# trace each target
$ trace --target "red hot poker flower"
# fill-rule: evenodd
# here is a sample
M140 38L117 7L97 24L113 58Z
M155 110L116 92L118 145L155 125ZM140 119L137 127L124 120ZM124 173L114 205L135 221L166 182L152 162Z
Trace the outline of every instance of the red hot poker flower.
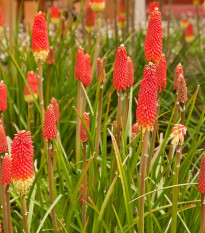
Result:
M122 14L118 14L118 24L119 28L122 28L126 23L126 14L123 18L121 15Z
M91 7L91 0L87 0L87 2L85 14L85 24L87 32L89 32L89 33L93 31L95 23L96 15L92 8Z
M190 23L187 27L186 30L186 34L185 38L187 43L191 43L194 39L194 33L193 24Z
M91 6L92 8L96 13L101 12L104 10L105 6L105 0L91 0L91 4L92 2Z
M85 128L82 122L81 121L80 130L80 139L82 142L86 142L88 139L87 133ZM89 118L89 113L84 112L82 116L82 118L85 122L87 127L89 128L87 129L90 129L89 122L90 121Z
M48 35L46 22L45 17L45 13L40 12L35 14L34 22L32 28L32 48L34 55L36 61L42 60L40 61L44 62L45 61L48 55L49 49Z
M82 81L82 82L85 87L90 86L92 80L91 67L91 60L90 55L86 54L85 56L86 62L86 73L85 77Z
M3 81L0 81L0 112L3 111L5 111L7 108L7 89Z
M203 195L205 192L205 155L204 153L201 161L201 163L199 175L198 186L199 190Z
M32 184L34 177L33 156L34 156L33 143L30 132L25 130L21 130L18 134L15 135L12 146L11 151L12 164L11 169L12 179L13 183L16 188L18 193L22 196L25 195L28 190Z
M85 78L86 72L86 57L84 53L84 49L80 47L77 52L76 58L75 69L75 74L76 80L80 80L82 83Z
M159 8L159 2L151 2L150 5L150 9L149 14L151 17L151 14L155 9L156 8L160 9Z
M156 66L151 63L148 64L150 65L146 65L144 71L144 75L140 85L139 93L138 98L138 103L137 107L136 116L139 127L142 127L142 131L145 132L146 130L150 131L151 130L156 118L157 103L157 99L156 78Z
M122 90L123 88L125 91L128 83L128 69L127 56L127 52L125 47L123 46L125 45L121 45L117 50L114 64L113 77L113 84L118 92Z
M56 118L53 105L51 103L47 108L47 110L45 116L43 130L43 137L47 140L51 140L56 137L56 131L57 133L56 126Z
M120 10L119 10L121 17L125 17L126 13L126 1L124 0L120 0Z
M2 8L0 6L0 28L3 24L3 20L2 13Z
M178 79L180 75L184 75L183 69L183 65L182 67L181 63L179 63L176 68L175 72L174 83L174 90L178 90Z
M56 119L56 122L59 122L60 117L59 106L57 100L54 98L52 98L51 101L51 103L53 106Z
M149 62L154 62L156 65L159 61L162 53L162 40L163 36L162 31L161 17L161 13L159 12L158 8L155 8L155 9L151 14L150 20L149 21L148 28L146 36L145 43L144 51L146 59Z
M134 81L134 67L132 59L129 57L127 58L128 68L128 87L133 85Z
M59 21L60 14L58 6L55 6L51 7L51 21L53 24L57 24Z
M1 181L4 186L7 186L8 185L12 182L11 169L12 164L11 157L10 155L6 155L3 159L1 171Z
M185 103L187 100L187 89L185 80L183 76L184 75L180 75L178 79L178 90L177 101L180 103Z
M166 69L167 71L166 59L165 54L162 54L159 62L157 66L156 72L157 82L157 90L161 92L162 91L165 89L166 89Z
M27 80L28 84L30 87L36 99L38 96L38 79L36 73L35 73L31 71L27 73ZM26 102L30 103L34 102L34 100L27 86L28 85L25 85L24 92L24 97L26 101Z
M101 82L104 83L105 83L106 79L106 75L104 67L103 69L104 64L103 66L103 62L99 57L97 60L97 66L96 73L97 81L99 81L101 77L102 74L102 77Z
M3 126L1 124L0 127L0 154L1 154L8 151L7 147L7 143L6 134Z

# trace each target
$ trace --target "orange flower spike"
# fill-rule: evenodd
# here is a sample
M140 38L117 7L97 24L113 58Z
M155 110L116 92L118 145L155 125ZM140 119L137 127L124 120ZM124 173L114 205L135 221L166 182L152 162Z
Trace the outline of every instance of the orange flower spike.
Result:
M0 81L0 112L2 111L4 112L7 108L7 89L3 81Z
M3 152L8 152L7 146L7 142L6 135L3 125L0 125L0 154L5 153Z
M155 8L155 9L151 14L150 20L149 21L148 28L145 40L145 45L144 49L145 57L148 62L154 62L156 65L159 61L162 53L162 40L163 36L162 31L161 14L158 8Z
M11 157L10 155L6 155L3 159L1 171L1 181L4 186L7 186L8 185L12 182L11 169L12 164Z
M157 90L161 92L162 91L165 89L166 89L166 69L167 71L166 59L165 54L162 54L159 62L157 66L156 72L157 82Z
M127 58L128 68L128 87L131 86L133 86L134 80L134 67L132 59L129 57Z
M86 57L84 53L84 49L80 47L77 52L76 58L75 69L75 74L76 80L80 80L82 83L85 78L86 72Z
M193 23L192 25L191 23L187 26L186 31L185 39L187 43L191 43L194 39L194 32Z
M135 123L134 125L133 123L132 130L132 138L133 140L136 136L138 132L138 127L139 129L138 124L139 123Z
M96 75L98 83L101 77L102 74L102 77L101 82L104 83L105 83L106 79L106 77L105 68L103 68L104 64L103 66L103 62L99 57L97 60L97 64ZM102 73L103 71L103 75Z
M60 117L59 106L57 100L54 98L51 99L51 104L53 105L55 117L56 117L56 122L59 122Z
M203 195L205 192L205 155L204 153L201 161L201 163L199 175L198 186L199 190Z
M85 77L82 81L83 85L86 87L90 86L92 80L91 67L91 60L90 55L86 54L85 56L86 62L86 73Z
M32 184L34 179L34 173L33 160L34 152L33 147L33 143L30 132L25 130L23 130L19 132L19 133L15 135L12 146L11 151L12 164L11 169L12 180L14 185L15 186L17 191L21 196L25 195L28 190Z
M47 110L45 116L43 130L43 137L47 140L51 140L56 137L57 130L56 129L56 118L53 105L51 103L47 108Z
M80 130L80 139L82 142L86 142L88 139L87 133L85 128L82 122L81 121ZM84 112L82 116L82 118L85 122L88 129L90 130L89 121L90 123L89 117L89 113Z
M97 13L102 12L104 10L105 6L105 0L91 0L91 7L93 10L94 11Z
M45 62L46 58L48 57L49 49L48 34L47 30L47 26L45 17L45 13L40 12L35 14L34 22L32 28L32 47L33 53L36 61L37 63L40 59L41 62Z
M46 63L51 65L55 65L55 52L53 47L49 47L49 53L47 58Z
M156 8L160 9L159 8L159 2L150 2L149 15L150 17L151 15L151 14L155 9Z
M126 15L126 0L120 0L120 7L119 11L122 18L124 18Z
M184 75L183 69L183 65L182 67L181 63L179 63L176 68L175 72L174 83L174 90L178 90L178 79L180 75Z
M127 84L128 86L128 70L127 53L126 48L122 44L117 50L115 59L114 63L113 78L113 84L118 92L122 90L126 90Z
M189 20L185 19L181 20L181 27L182 29L186 29L189 24Z
M140 85L139 93L138 98L138 102L136 114L137 121L139 126L142 130L142 132L149 131L151 130L156 118L157 104L157 98L156 77L156 67L153 63L149 63L149 65L146 65L144 71L144 75Z
M172 135L171 133L170 137L172 140L172 144L175 145L179 144L179 143L183 144L184 140L184 136L186 135L186 130L187 130L185 126L180 124L175 124L172 130Z
M87 2L85 14L85 26L88 33L89 31L89 33L93 31L95 23L96 15L94 11L92 10L91 5L91 0L87 0Z
M27 73L27 80L28 84L32 91L36 99L37 97L38 99L38 79L36 73L35 73L31 71ZM28 85L25 85L24 92L24 96L25 100L27 103L31 103L35 101L34 100L27 86Z
M60 12L58 6L54 6L52 7L51 8L51 21L53 24L57 24L59 21L60 16Z
M183 76L184 75L180 75L178 79L178 92L177 101L180 103L185 103L187 100L187 89L185 80Z

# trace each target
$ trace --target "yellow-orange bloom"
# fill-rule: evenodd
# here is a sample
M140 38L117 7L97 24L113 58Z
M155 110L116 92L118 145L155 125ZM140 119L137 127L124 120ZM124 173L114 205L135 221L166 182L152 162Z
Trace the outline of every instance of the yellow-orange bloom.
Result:
M182 145L184 141L184 137L186 134L186 130L187 130L185 126L180 124L175 124L172 130L172 135L171 133L170 137L172 140L172 144L175 145L179 144L179 141Z

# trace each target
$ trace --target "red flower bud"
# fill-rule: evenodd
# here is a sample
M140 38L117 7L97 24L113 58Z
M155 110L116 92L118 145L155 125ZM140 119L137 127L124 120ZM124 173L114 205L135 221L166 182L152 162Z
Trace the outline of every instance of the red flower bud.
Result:
M0 221L0 232L2 232L1 219Z
M11 169L12 164L11 157L10 155L6 155L3 159L1 171L1 181L4 186L7 186L8 185L12 182Z
M75 74L76 80L80 80L83 83L84 80L86 75L86 57L84 53L84 49L80 47L77 52L76 58L75 69Z
M193 24L190 23L187 27L186 30L186 34L185 38L187 43L191 43L194 39L194 33Z
M129 57L127 58L128 68L128 87L133 85L134 81L134 67L132 59Z
M48 35L46 22L45 17L45 13L39 12L40 13L36 13L32 29L32 48L36 62L40 60L44 62L46 59L48 55L49 49Z
M125 47L123 46L125 45L121 45L117 50L116 56L115 58L113 74L113 84L118 92L123 89L126 90L126 89L128 82L128 69L127 56L127 52Z
M157 104L157 99L156 78L156 66L151 63L150 64L145 66L143 79L142 80L140 86L138 98L138 103L137 107L136 116L138 124L142 129L144 132L147 128L148 131L151 130L156 118Z
M179 63L176 68L175 72L174 83L174 90L178 90L178 79L180 75L184 75L183 70L183 65L182 67L181 63Z
M51 99L51 104L53 105L55 117L56 117L56 122L59 122L60 117L59 106L57 100L54 98Z
M3 111L5 111L7 108L7 89L3 81L0 81L0 112Z
M205 192L205 155L204 153L201 161L201 163L199 175L198 186L199 190L203 195Z
M12 164L11 169L12 179L13 183L17 190L17 191L21 196L25 194L32 184L34 177L33 156L34 156L33 143L30 132L25 130L21 130L18 134L15 135L12 146L11 151Z
M47 108L47 110L45 116L43 130L43 137L47 140L51 140L56 137L56 118L53 105L51 103Z
M33 73L32 71L27 73L27 80L28 84L32 91L36 99L38 96L38 79L36 73ZM24 97L26 101L26 102L30 103L34 102L34 100L27 86L28 85L25 85L24 92Z
M167 70L166 59L165 54L162 54L159 62L157 66L156 72L157 84L157 90L161 92L162 91L165 89L166 89L166 68Z
M7 143L6 134L3 126L1 124L0 127L0 154L1 154L8 151L7 147Z
M51 22L55 24L57 24L59 20L60 14L58 6L55 6L51 7Z
M4 25L3 24L2 9L0 5L0 26Z
M88 0L87 2L85 14L85 23L86 29L88 32L92 32L94 28L96 16L95 12L92 10L91 5L91 0Z
M82 122L81 121L80 130L80 139L82 142L86 142L88 139L87 133L85 128ZM85 122L88 129L90 129L89 122L89 113L84 112L82 116L82 118Z
M178 90L177 101L180 103L185 103L187 100L187 89L185 80L183 76L184 75L180 75L178 79Z
M101 77L101 80L103 84L106 80L106 75L104 67L103 69L104 64L103 66L103 62L99 57L97 60L97 66L96 73L97 81L99 81ZM101 76L101 74L102 75L102 79Z
M118 25L121 29L124 25L125 27L126 21L126 15L122 17L121 14L118 14Z
M159 8L155 8L155 9L151 14L150 20L149 21L148 28L146 36L145 43L144 51L146 59L149 62L153 62L157 64L159 62L162 52L162 37L163 39L161 20L161 14L158 9Z

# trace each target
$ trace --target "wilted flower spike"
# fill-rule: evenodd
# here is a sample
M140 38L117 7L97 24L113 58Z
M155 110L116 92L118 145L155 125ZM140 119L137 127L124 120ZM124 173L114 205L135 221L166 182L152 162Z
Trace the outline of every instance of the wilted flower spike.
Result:
M165 89L166 89L166 68L167 70L166 59L165 54L162 54L159 62L157 66L156 72L157 82L157 90L161 92L162 91Z
M97 81L99 81L101 77L102 74L102 78L101 81L103 84L106 80L106 76L105 69L103 67L103 62L99 57L97 60L97 66L96 73Z
M8 151L7 147L7 143L6 134L3 126L1 124L0 127L0 154L1 154Z
M4 186L7 186L8 185L12 182L11 169L12 164L11 157L10 155L6 155L3 159L1 171L1 181Z
M133 85L134 81L134 67L132 59L129 57L127 58L128 68L128 87Z
M178 90L178 79L180 75L184 75L183 70L183 65L182 67L181 63L179 63L176 68L175 72L174 83L174 90Z
M33 93L36 99L37 97L38 99L38 79L36 73L35 73L31 71L27 73L27 81L29 86ZM24 96L25 100L27 103L31 103L35 101L34 100L27 86L28 85L25 85L24 92Z
M180 124L175 124L172 130L172 135L171 133L170 137L172 140L172 144L174 145L178 145L179 143L179 141L182 145L184 141L184 137L186 134L186 130L187 130L185 126Z
M46 63L51 65L55 65L55 52L53 47L50 47L49 49L49 53L47 58Z
M80 139L82 142L86 142L88 139L87 133L85 128L82 122L81 121L80 130ZM87 129L90 129L89 124L89 113L85 113L87 112L83 113L82 118L85 122L87 127L89 128Z
M159 12L158 8L154 8L156 9L151 13L151 16L149 22L146 36L145 43L144 51L146 59L149 62L154 62L156 65L159 61L162 53L162 40L163 36L162 31L161 17L161 13Z
M75 74L76 80L80 80L82 83L85 78L86 72L86 58L84 53L84 49L80 47L77 52L76 58L75 69Z
M48 35L46 22L45 17L45 13L39 12L40 13L36 13L32 29L32 48L36 62L40 61L45 62L46 59L48 55L49 49Z
M45 116L43 130L43 137L47 140L51 140L56 137L56 118L53 105L51 103L47 108L47 110Z
M113 84L118 92L123 89L126 90L126 88L128 84L128 69L127 56L127 52L125 47L123 46L125 45L121 45L117 50L114 64L113 77Z
M178 90L177 101L180 103L185 103L187 100L187 89L185 80L183 76L184 75L180 75L178 79Z
M156 66L151 63L150 64L145 66L143 79L142 80L140 86L138 98L138 102L136 114L137 121L140 128L142 128L142 132L151 130L156 118L157 104L157 98L156 77Z
M91 5L91 0L87 0L87 2L85 14L85 26L88 33L89 31L89 33L93 31L95 23L96 15L94 11L92 10Z
M51 103L53 106L56 119L57 122L59 122L60 117L59 106L57 100L54 98L52 98L51 101Z
M105 0L91 0L91 7L96 13L101 12L104 10L105 6Z
M14 138L11 150L12 165L11 169L12 179L13 183L16 188L17 192L22 196L25 195L28 190L32 184L34 177L33 159L34 153L33 146L33 142L31 138L31 134L29 131L23 130L16 134Z
M199 190L203 195L205 192L205 155L204 153L201 161L201 163L199 175L198 186Z
M7 89L3 81L0 81L0 112L3 111L5 111L7 108Z
M190 23L187 27L186 30L186 34L185 38L187 43L191 43L194 39L194 33L193 24Z
M57 24L59 22L60 12L58 6L55 6L51 7L51 21L53 24Z

